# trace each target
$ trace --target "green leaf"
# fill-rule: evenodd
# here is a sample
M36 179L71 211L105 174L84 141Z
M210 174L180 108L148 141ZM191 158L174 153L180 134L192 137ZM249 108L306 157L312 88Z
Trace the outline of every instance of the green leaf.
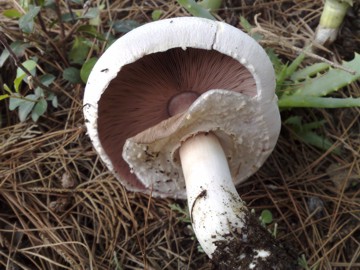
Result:
M284 124L288 124L293 126L293 129L297 132L304 132L309 131L323 127L326 122L325 120L315 121L309 123L303 124L302 123L302 117L300 116L291 116L284 121Z
M29 5L30 1L28 0L20 0L18 1L20 5L24 10L28 10L29 9Z
M296 139L326 151L331 148L333 144L326 138L317 134L311 130L317 129L323 126L326 122L325 120L315 121L310 123L302 124L302 116L291 116L283 122L292 126L292 128L296 135ZM336 148L332 151L337 154L340 154L340 149Z
M52 102L52 106L55 108L59 107L58 106L58 101L57 96L53 96L55 97L51 100Z
M221 7L222 1L223 0L201 0L203 1L199 1L198 4L208 10L213 11L217 10Z
M69 55L70 62L76 64L83 64L88 54L90 49L86 42L84 38L76 36L70 52Z
M302 130L305 131L309 131L320 128L321 127L323 127L326 122L326 120L321 120L319 121L314 121L310 123L303 124L302 126Z
M44 97L45 96L44 91L42 88L38 87L37 87L34 92L34 94L37 96L35 97L41 98L39 97Z
M10 95L9 106L9 110L12 111L16 109L23 101L23 100L20 95L21 94L15 93L11 96Z
M287 63L276 66L276 91L280 99L282 95L286 94L291 91L293 91L292 82L290 82L290 78L298 68L300 64L301 64L305 57L305 53L301 53L300 55L289 64Z
M330 65L326 63L317 63L299 70L293 73L291 77L291 80L295 82L306 79L319 73L324 71L330 67Z
M25 97L23 101L19 106L19 118L21 122L24 122L32 110L35 105L37 98L34 94L30 94Z
M10 94L12 94L12 92L8 85L4 83L3 86L4 90Z
M187 207L184 208L184 209L178 204L170 204L169 206L171 210L183 215L183 217L179 217L178 219L183 222L187 223L191 223L190 213L189 212Z
M8 94L3 94L1 95L0 96L0 101L4 99L8 98L11 96Z
M21 64L24 66L25 70L26 69L30 72L34 71L36 67L37 63L33 60L27 60ZM26 74L21 68L17 68L17 73L16 77L20 77L24 75L26 75ZM35 73L32 74L35 75Z
M30 45L27 43L25 43L20 41L16 41L12 43L11 42L10 47L15 54L16 56L20 57L24 54L26 47L27 49ZM4 65L5 61L9 58L10 55L7 49L4 49L0 56L0 68Z
M159 20L161 16L163 13L163 11L161 10L153 10L152 14L151 15L153 21Z
M333 147L333 143L326 138L315 133L316 132L310 131L304 131L306 132L297 133L298 136L300 140L311 145L316 147L322 150L328 151L329 149ZM340 150L339 148L335 148L331 151L338 155L340 154Z
M56 4L55 0L45 0L42 6L46 8L49 8L54 9Z
M53 107L56 108L58 107L58 100L56 95L52 92L50 92L46 98L46 100L51 101Z
M86 83L90 74L91 71L98 59L99 58L94 57L92 58L91 58L85 62L80 71L80 75L83 82Z
M272 48L267 48L266 51L267 54L274 67L275 72L276 74L281 71L283 67L283 63L281 61L279 57Z
M36 122L40 116L41 116L46 112L47 108L48 105L46 100L43 98L41 98L36 104L32 111L32 112L31 116L33 121Z
M240 17L240 24L247 33L250 33L252 31L253 27L250 23L245 17L241 16Z
M27 74L20 68L17 68L17 75L14 81L14 88L16 92L19 92L19 89L22 81L26 78ZM32 60L28 60L22 63L22 64L34 77L36 69L36 62Z
M293 126L294 126L295 130L301 130L302 124L302 117L300 116L292 116L288 118L284 121L284 124L289 124Z
M89 8L87 12L83 15L78 18L87 19L92 19L98 16L99 16L100 12L101 11L97 8Z
M259 40L263 39L263 35L262 35L258 33L253 33L252 30L254 28L245 17L241 16L240 17L240 24L247 33L253 38L257 41L261 41Z
M77 14L73 13L65 13L61 15L61 21L64 22L72 22L78 19L79 17L78 18Z
M25 77L27 75L23 74L22 76L18 77L14 80L14 88L16 92L19 92L19 90L21 83Z
M286 78L289 78L298 68L305 58L305 54L303 53L301 53L297 58L293 60L289 66L287 67L286 72Z
M63 74L63 78L71 83L75 84L77 83L81 83L82 81L80 75L80 70L74 67L71 67L64 69Z
M19 19L19 26L21 30L25 33L30 33L33 31L34 25L34 19L40 11L41 8L37 6L34 6L30 8L28 12Z
M324 96L337 90L355 81L360 79L360 55L356 53L354 59L348 62L343 62L342 66L347 69L351 70L355 72L355 74L352 74L343 70L331 68L329 68L329 71L322 75L315 78L308 78L305 82L300 85L294 94L300 96L315 96L317 97Z
M117 33L125 33L130 31L140 26L140 25L141 24L136 21L132 20L116 20L111 23L112 25L113 30Z
M2 12L2 14L6 17L12 19L17 19L21 17L22 15L22 13L15 9L9 9Z
M77 30L78 33L85 33L91 36L103 41L105 40L104 36L100 33L98 32L96 27L92 25L81 25Z
M38 0L37 4L42 7L44 6L45 2L45 0Z
M216 18L206 9L200 5L198 4L193 0L177 0L177 2L191 14L194 16L199 17L200 17L212 20L216 20Z
M273 217L271 212L270 211L265 209L261 212L260 219L263 224L269 224L273 221Z
M42 83L43 84L46 86L48 86L54 81L56 77L54 75L50 74L45 74L41 76L40 75L39 79Z
M294 108L345 108L356 107L360 107L360 98L342 98L322 97L318 97L301 95L297 95L293 94L294 95L284 95L279 98L278 103L279 108L283 109Z

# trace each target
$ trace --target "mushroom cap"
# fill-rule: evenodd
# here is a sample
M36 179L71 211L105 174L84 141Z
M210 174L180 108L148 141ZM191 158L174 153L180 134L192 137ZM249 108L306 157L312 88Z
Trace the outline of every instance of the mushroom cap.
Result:
M217 135L227 156L234 183L237 184L244 180L260 167L274 148L280 131L280 119L275 92L275 77L272 65L265 52L257 42L240 30L225 23L192 17L181 17L149 23L133 30L116 41L100 58L92 70L86 86L84 98L84 113L87 130L95 149L107 166L128 190L150 193L154 196L167 197L186 198L185 182L182 173L178 152L181 141L200 132L212 132ZM188 93L187 104L174 114L169 112L169 105L176 96L183 93ZM199 97L192 103L192 96Z

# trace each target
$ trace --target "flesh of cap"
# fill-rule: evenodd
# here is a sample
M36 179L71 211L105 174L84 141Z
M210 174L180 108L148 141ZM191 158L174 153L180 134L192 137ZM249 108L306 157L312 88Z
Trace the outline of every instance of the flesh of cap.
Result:
M231 173L235 183L239 183L255 172L264 162L272 150L274 144L270 139L269 131L262 115L263 113L257 101L245 95L231 91L218 89L206 92L192 104L186 112L177 115L128 139L125 144L123 152L123 157L137 177L153 195L167 197L186 198L186 192L185 183L178 155L178 150L182 141L199 133L212 132L218 137L227 157ZM276 117L273 126L278 125Z

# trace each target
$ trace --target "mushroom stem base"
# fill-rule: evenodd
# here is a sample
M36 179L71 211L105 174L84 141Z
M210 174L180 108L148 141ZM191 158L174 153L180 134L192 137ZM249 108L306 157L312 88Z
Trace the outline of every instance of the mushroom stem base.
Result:
M216 136L212 134L199 134L183 142L180 151L180 157L186 184L190 215L194 231L199 242L203 249L212 260L217 269L296 269L296 253L291 254L291 250L285 248L275 239L271 235L248 210L236 191L224 152Z
M200 244L206 253L211 257L216 248L215 242L224 239L224 236L231 234L234 230L241 231L244 226L245 213L247 209L244 203L240 198L235 188L229 168L228 163L223 150L216 136L210 133L201 133L185 141L180 148L180 157L186 185L189 209L193 228Z

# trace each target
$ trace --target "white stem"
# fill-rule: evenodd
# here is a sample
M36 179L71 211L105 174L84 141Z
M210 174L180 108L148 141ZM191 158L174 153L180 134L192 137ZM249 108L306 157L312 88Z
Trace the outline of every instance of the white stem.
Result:
M335 41L337 34L346 14L347 11L350 6L346 1L336 0L326 0L322 13L319 24L316 30L315 37L315 42L322 45L325 44L329 44Z
M212 134L199 134L183 142L180 151L180 157L186 185L189 209L194 231L200 244L211 259L216 247L215 242L221 240L227 239L232 236L234 231L240 233L244 225L245 213L247 209L237 192L233 183L226 157L222 148L216 136Z

